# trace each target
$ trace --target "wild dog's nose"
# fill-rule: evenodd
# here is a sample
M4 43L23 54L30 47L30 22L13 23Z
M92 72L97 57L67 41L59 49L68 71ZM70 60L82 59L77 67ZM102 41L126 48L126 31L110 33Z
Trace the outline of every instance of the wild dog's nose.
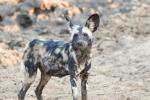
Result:
M83 43L81 42L77 42L78 47L79 46L83 46Z

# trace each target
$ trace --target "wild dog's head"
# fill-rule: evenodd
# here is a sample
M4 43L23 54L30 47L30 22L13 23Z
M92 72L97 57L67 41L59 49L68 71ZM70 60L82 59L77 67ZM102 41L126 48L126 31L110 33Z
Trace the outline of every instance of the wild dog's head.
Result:
M69 24L69 28L71 35L71 41L74 48L77 49L85 50L87 48L92 45L92 40L93 38L92 33L96 31L99 25L100 19L99 15L98 14L94 14L90 16L87 20L85 25L84 26L74 25L71 20L68 16L65 16L65 17Z

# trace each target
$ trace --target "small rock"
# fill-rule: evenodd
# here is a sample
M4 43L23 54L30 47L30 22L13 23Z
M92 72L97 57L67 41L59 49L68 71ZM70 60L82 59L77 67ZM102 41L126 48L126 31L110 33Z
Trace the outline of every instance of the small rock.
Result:
M31 18L29 18L31 17L26 14L21 14L17 16L17 21L20 26L24 28L28 28L28 27L32 26L33 22Z

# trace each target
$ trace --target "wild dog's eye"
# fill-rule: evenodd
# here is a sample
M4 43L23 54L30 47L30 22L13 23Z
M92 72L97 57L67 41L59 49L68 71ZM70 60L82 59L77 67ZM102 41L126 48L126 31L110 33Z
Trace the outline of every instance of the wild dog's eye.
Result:
M74 37L77 37L78 35L79 34L74 34Z
M84 36L87 37L88 37L88 34L87 33L83 33Z

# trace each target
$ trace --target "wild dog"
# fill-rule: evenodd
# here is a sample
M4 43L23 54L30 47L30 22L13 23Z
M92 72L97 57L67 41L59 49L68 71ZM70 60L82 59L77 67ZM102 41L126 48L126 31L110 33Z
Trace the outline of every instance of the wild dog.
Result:
M77 75L80 75L81 79L81 90L82 100L87 100L87 87L86 87L88 76L89 69L91 68L91 51L93 38L92 33L96 31L99 25L100 17L98 14L92 14L87 20L85 25L83 26L76 25L72 23L72 22L68 16L65 16L65 17L69 24L69 29L71 34L71 38L70 42L66 43L64 41L50 40L45 41L37 39L34 40L29 43L28 46L24 52L23 59L25 72L24 70L24 80L23 85L18 95L18 99L20 100L24 100L26 92L34 81L37 73L37 69L39 68L41 72L41 78L39 83L35 91L36 96L38 100L43 100L42 97L42 91L45 86L52 76L59 77L63 77L68 75L70 76L70 80L73 100L77 100L77 82L76 84L77 78L76 80ZM84 67L79 73L78 71L81 65L84 65Z

